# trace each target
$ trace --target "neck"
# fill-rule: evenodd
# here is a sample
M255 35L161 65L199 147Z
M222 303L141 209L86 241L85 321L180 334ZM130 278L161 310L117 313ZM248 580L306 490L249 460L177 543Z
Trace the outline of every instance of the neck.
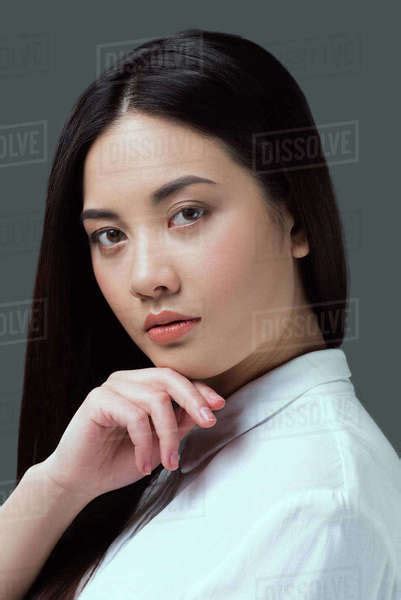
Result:
M259 346L256 351L231 368L215 376L203 380L225 398L250 381L302 354L312 351L323 349L327 347L317 321L316 315L308 307L292 313L285 327L278 340L268 341ZM300 338L298 331L305 331L307 335Z

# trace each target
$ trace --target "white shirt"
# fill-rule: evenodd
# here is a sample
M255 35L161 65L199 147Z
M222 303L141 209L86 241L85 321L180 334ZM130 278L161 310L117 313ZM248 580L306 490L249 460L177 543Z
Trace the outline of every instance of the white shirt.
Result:
M188 474L173 500L148 523L124 544L126 531L116 538L96 572L79 596L79 600L125 599L154 600L401 600L401 462L393 447L356 397L345 353L340 347L309 352L294 358L248 383L226 398L226 407L216 412L217 424L209 429L195 427L182 441L181 470Z

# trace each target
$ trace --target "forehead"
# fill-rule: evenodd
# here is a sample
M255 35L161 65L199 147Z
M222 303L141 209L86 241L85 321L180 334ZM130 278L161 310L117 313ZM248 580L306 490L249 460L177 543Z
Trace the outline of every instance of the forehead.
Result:
M232 207L239 205L244 211L254 205L265 211L264 200L265 192L254 173L235 161L222 140L201 133L186 125L162 118L136 113L124 115L97 138L90 148L85 160L83 179L83 209L106 208L115 212L125 212L133 217L143 213L153 218L154 210L159 204L152 200L163 187L168 186L176 180L185 179L192 176L212 180L216 185L202 183L180 187L170 195L170 199L187 196L194 200L193 194L202 195L214 201L229 202Z
M140 188L150 186L155 187L164 180L194 172L205 177L219 174L220 179L229 178L236 166L230 158L219 140L201 134L186 126L166 119L140 114L127 114L114 123L95 140L86 157L84 168L84 192L96 187L111 187L128 185Z

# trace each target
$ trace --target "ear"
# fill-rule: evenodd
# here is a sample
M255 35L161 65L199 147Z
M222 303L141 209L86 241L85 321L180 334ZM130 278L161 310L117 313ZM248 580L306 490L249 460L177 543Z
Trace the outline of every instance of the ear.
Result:
M301 258L309 254L310 249L307 237L303 229L296 223L293 216L284 203L280 208L282 231L289 232L291 239L291 247L293 258Z
M295 224L294 224L291 230L291 239L292 253L295 258L301 258L309 254L309 244L305 232Z

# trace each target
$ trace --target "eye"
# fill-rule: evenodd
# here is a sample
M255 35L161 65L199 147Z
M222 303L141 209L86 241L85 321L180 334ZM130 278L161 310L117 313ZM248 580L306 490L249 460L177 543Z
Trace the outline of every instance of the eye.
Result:
M118 234L123 233L116 229L108 228L110 229L106 229L93 232L90 236L90 240L92 244L98 244L103 247L111 247L115 245L113 242L111 245L100 243L100 236L104 234L109 234L110 232L114 232Z
M178 215L183 214L188 215L184 218L189 218L192 223L194 222L188 214L191 215L191 213L195 212L201 212L203 217L208 212L206 208L192 207L185 207L176 213L172 218L173 219ZM195 221L199 220L199 216ZM181 224L182 226L182 221Z
M116 245L119 241L118 236L123 233L117 229L111 228L96 231L89 235L89 237L91 244L100 246L103 248L111 248ZM172 220L180 214L191 215L192 212L199 213L203 216L208 213L208 209L204 208L196 207L185 207L173 215ZM104 235L107 241L109 235L112 234L111 244L106 244L101 241L101 236ZM184 227L189 226L201 218L199 217L194 220L190 217L186 216L184 220L189 218L190 222L183 225Z

